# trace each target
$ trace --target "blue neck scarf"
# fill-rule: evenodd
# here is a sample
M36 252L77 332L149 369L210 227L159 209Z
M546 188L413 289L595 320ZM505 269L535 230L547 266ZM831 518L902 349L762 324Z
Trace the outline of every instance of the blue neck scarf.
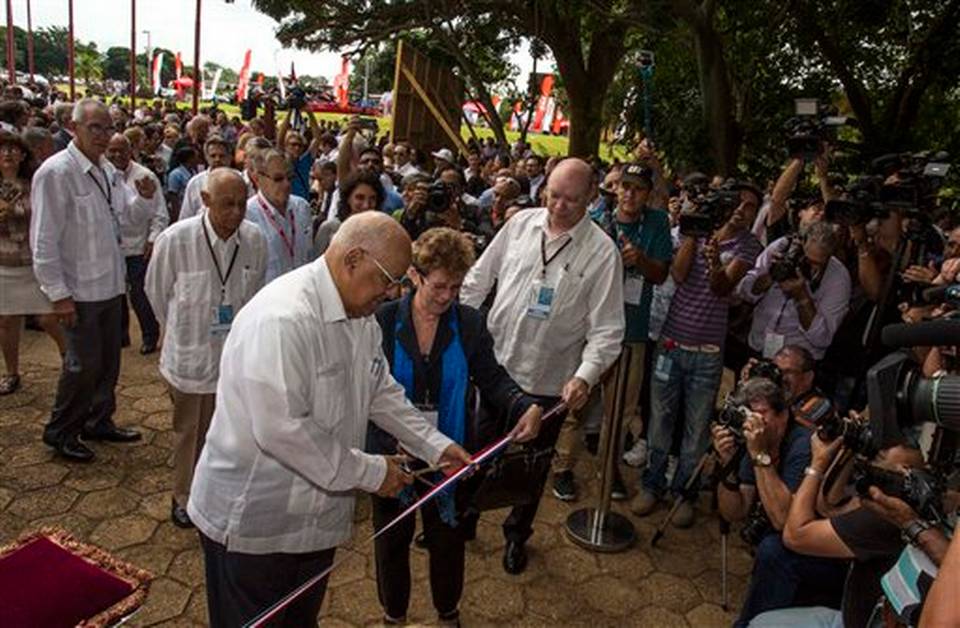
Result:
M469 379L469 370L460 337L459 323L456 303L450 311L449 322L452 338L442 355L441 368L442 377L438 410L438 429L458 444L463 445L465 437L466 423L466 396ZM400 342L401 332L403 328L403 318L398 310L395 327L395 335L392 373L395 379L402 385L409 400L413 403L415 395L414 368L413 360ZM449 525L455 526L454 484L438 495L438 506L442 520ZM413 502L415 495L411 487L407 487L400 495L401 502L407 504ZM403 306L409 304L412 322L412 295ZM441 479L442 473L433 474L433 479Z

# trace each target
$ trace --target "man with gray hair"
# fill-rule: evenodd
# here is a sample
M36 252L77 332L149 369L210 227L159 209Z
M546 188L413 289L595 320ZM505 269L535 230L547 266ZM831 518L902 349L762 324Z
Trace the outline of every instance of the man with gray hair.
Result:
M194 175L187 183L184 193L177 221L189 218L202 212L204 205L201 193L206 187L207 178L212 171L218 168L231 166L232 160L232 152L229 145L224 138L219 135L209 135L203 147L205 161L207 165L206 169Z
M832 224L820 221L809 225L802 234L780 238L769 245L758 257L753 268L746 274L738 287L738 294L747 301L756 303L749 338L749 347L766 358L772 358L784 345L798 345L809 350L815 359L822 359L849 307L851 286L849 272L833 254L838 241Z
M246 218L258 226L267 240L269 256L266 279L267 283L280 276L311 261L313 257L312 215L309 203L306 199L291 194L292 184L291 167L284 154L274 148L254 155L253 179L259 191L248 200Z
M140 432L115 426L112 416L116 408L115 388L119 373L121 352L121 296L125 290L119 216L124 214L128 200L122 180L104 155L114 130L107 106L93 99L82 99L72 112L75 136L66 149L47 159L34 176L31 195L33 206L30 233L35 275L64 329L68 344L51 417L44 431L43 441L70 461L91 461L95 454L79 439L124 442L141 439Z
M129 200L118 220L120 225L121 251L125 258L129 301L137 317L141 331L141 355L147 355L156 351L160 336L159 326L144 291L144 280L154 241L170 222L159 179L146 167L132 160L132 145L124 134L116 133L110 140L105 155L116 170L123 183L123 189ZM129 312L125 298L122 309L123 346L129 346Z
M411 261L411 241L397 221L379 212L364 212L345 220L323 257L283 276L261 289L237 315L223 348L214 415L193 479L187 511L200 533L204 556L210 626L241 626L332 563L337 545L350 539L356 489L392 498L414 479L401 465L401 457L367 454L362 449L370 420L397 439L415 456L452 474L471 460L466 451L431 425L408 401L402 388L394 379L382 350L381 331L373 315L388 296L395 296ZM311 588L273 620L281 626L315 626L327 580Z

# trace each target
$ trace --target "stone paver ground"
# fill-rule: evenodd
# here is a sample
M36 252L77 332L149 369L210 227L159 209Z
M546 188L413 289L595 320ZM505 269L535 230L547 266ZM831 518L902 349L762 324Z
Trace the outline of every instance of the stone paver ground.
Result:
M60 364L52 342L38 332L25 332L22 348L23 389L0 400L0 544L8 543L23 533L44 525L57 525L155 574L146 603L129 623L134 626L190 626L207 624L202 557L196 533L175 528L169 521L172 433L169 401L156 367L157 356L139 356L137 337L124 354L118 393L117 424L141 428L144 440L132 445L94 444L98 459L88 466L59 461L41 441L42 428L51 408ZM630 515L638 534L638 544L622 554L597 554L576 547L564 535L563 524L570 511L596 502L595 461L587 454L576 471L582 499L572 505L544 496L529 546L530 564L524 575L508 576L501 568L503 510L484 514L480 521L477 540L468 544L465 589L461 611L464 626L728 626L734 615L721 609L719 533L714 518L703 515L689 531L671 528L655 550L648 543L664 512L642 520ZM322 624L329 626L375 625L381 617L375 586L372 546L362 544L372 531L367 506L360 499L353 543L339 551L353 557L333 575L322 611ZM409 620L426 624L436 621L429 594L425 551L413 548L414 587ZM735 609L744 594L752 560L733 534L729 556L730 598ZM632 487L637 476L628 468L625 475ZM629 514L621 504L614 509Z

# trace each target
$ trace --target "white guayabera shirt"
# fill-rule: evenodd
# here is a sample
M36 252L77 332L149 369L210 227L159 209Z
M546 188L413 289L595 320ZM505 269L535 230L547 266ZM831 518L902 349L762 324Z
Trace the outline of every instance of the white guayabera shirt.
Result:
M383 457L362 452L369 420L399 439L410 453L434 465L452 441L430 425L407 400L403 389L393 378L381 347L381 331L374 317L348 318L324 257L288 273L266 285L238 315L224 347L215 413L195 473L187 509L191 519L203 534L233 551L247 553L306 553L334 547L351 537L355 489L376 492L387 473Z

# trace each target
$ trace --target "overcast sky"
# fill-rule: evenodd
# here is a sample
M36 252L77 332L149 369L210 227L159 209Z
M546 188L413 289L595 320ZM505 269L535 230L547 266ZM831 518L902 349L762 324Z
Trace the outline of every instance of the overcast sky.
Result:
M211 61L239 71L246 48L252 49L252 70L274 73L279 66L286 74L293 60L298 74L322 75L331 80L340 70L339 54L329 52L317 53L283 48L275 36L276 22L251 7L250 0L238 0L232 5L220 0L202 0L201 62ZM146 47L146 35L141 31L150 30L151 45L181 52L184 63L192 65L194 24L196 0L137 0L137 49L142 52ZM79 41L94 41L102 52L112 46L130 46L130 0L74 0L75 36ZM31 15L34 28L55 25L68 26L67 0L32 0ZM26 29L26 0L12 0L15 25ZM532 63L525 49L511 61L521 68L521 75L529 73Z

